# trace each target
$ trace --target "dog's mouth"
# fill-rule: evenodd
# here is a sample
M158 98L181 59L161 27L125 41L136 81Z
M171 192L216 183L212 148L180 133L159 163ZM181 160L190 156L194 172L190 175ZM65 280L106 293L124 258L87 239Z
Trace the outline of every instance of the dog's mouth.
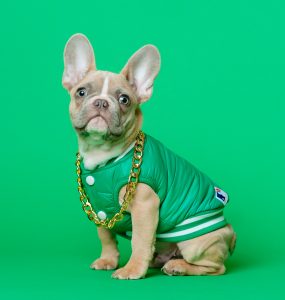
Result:
M85 130L90 121L95 119L98 118L102 118L107 124L107 120L100 114L95 114L97 115L94 115L87 119L87 120L83 126L79 127L75 126L75 129L79 131L80 132L86 131Z

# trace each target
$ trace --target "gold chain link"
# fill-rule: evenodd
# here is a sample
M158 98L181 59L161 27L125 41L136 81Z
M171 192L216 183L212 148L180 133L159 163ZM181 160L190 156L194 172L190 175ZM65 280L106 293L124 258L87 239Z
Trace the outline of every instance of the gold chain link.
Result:
M119 212L114 215L111 219L100 220L97 215L93 209L91 204L85 192L82 184L81 175L80 161L81 157L78 151L76 157L76 172L77 176L78 190L83 209L88 216L89 220L93 221L97 225L102 226L109 229L113 228L116 222L123 219L123 214L127 209L134 196L138 182L142 161L144 142L145 137L144 133L140 130L137 135L136 140L132 162L132 166L130 172L127 185L126 190L121 207Z

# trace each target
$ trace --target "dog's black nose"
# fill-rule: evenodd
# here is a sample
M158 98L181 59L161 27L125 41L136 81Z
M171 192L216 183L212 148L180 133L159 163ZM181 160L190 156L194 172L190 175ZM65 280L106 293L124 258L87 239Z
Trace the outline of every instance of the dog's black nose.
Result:
M109 105L107 101L108 100L100 99L96 99L93 103L96 108L101 109L107 109Z

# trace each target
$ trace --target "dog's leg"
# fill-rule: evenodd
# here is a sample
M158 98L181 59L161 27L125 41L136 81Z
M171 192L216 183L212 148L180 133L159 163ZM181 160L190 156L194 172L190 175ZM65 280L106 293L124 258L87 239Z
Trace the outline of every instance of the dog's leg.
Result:
M181 275L179 276L192 275L217 275L222 274L226 271L224 265L219 267L220 268L206 266L202 266L188 263L183 259L171 259L163 266L162 271L166 274L171 276L175 276Z
M155 245L155 250L153 258L149 266L151 268L160 268L173 257L177 258L181 258L180 252L176 244L177 243L163 242L159 242L157 241Z
M127 264L113 273L112 277L119 279L138 279L144 277L148 269L150 261L152 260L154 250L155 234L158 222L159 208L159 198L151 188L144 184L140 183L137 187L136 194L130 206L130 210L132 218L132 254Z
M172 275L219 275L225 273L226 269L224 265L224 262L228 256L228 253L231 248L232 242L235 237L235 234L230 224L227 226L204 235L187 241L181 242L177 244L181 252L183 259L174 259L167 262L162 269L165 274Z
M97 228L98 232L98 235L100 239L102 245L102 249L100 258L96 259L90 266L90 268L100 270L107 270L116 269L118 265L119 256L119 252L117 246L116 236L109 230L105 228L101 227Z

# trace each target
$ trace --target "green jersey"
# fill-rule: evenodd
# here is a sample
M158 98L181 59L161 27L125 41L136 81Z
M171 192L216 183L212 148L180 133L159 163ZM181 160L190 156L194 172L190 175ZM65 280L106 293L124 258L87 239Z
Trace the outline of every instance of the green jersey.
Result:
M161 241L177 242L197 237L222 227L227 224L223 214L223 208L228 202L228 194L222 190L206 175L189 162L176 154L166 147L159 141L145 133L145 140L141 170L139 177L139 182L147 184L153 189L160 199L159 216L159 220L156 235L156 240ZM119 193L122 187L128 183L129 174L132 164L133 151L131 149L122 157L109 161L106 165L90 170L85 169L81 160L81 168L82 172L81 177L85 191L94 210L100 219L112 218L120 209L119 198ZM131 215L126 212L123 219L115 224L112 230L116 233L127 238L131 238L132 232L132 228Z

